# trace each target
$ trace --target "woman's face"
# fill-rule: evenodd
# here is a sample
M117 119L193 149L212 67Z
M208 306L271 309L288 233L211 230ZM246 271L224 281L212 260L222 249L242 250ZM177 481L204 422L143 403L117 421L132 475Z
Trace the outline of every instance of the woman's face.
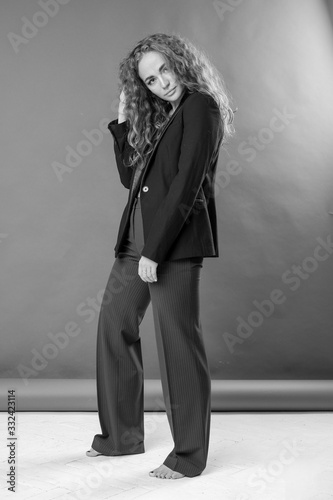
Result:
M175 109L180 101L184 90L184 85L178 82L175 73L170 68L167 60L160 52L152 51L144 54L138 64L138 68L139 76L151 92L160 98L171 103L172 107Z

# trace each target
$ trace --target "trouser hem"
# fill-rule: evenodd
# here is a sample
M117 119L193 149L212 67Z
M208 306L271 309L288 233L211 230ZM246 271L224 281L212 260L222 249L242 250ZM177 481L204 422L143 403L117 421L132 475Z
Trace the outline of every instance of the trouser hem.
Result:
M187 477L194 477L200 475L203 471L205 469L201 469L197 467L193 464L179 458L167 457L165 461L163 463L172 470L176 472L183 474Z
M145 450L144 445L135 447L135 450L122 450L124 451L118 450L111 450L104 446L104 447L98 444L96 440L95 438L91 446L96 452L101 453L106 456L113 456L132 455L145 453Z

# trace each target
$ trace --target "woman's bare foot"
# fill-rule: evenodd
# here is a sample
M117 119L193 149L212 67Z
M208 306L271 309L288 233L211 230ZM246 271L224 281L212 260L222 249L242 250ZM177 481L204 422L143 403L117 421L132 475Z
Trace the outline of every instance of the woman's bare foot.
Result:
M149 476L154 477L166 479L176 479L185 477L185 475L178 472L174 471L168 467L163 464L161 466L157 468L150 472L149 471Z
M95 457L99 455L103 455L102 454L96 451L92 448L90 450L86 451L86 455L90 457Z

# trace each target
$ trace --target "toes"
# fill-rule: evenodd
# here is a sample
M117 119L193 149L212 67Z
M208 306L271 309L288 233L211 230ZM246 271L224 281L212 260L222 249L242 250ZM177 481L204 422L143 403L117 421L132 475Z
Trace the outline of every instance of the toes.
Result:
M164 479L176 479L185 477L185 475L175 471L163 465L154 470L149 472L149 476Z
M163 467L161 466L156 469L153 469L155 470L149 472L149 474L151 477L164 478L165 472L167 471L163 470Z
M90 457L95 457L100 455L102 454L96 451L92 448L90 450L86 451L86 455Z

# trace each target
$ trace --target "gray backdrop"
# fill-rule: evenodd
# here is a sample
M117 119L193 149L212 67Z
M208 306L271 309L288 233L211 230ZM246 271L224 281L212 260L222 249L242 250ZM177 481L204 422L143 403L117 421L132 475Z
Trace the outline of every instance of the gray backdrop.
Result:
M202 277L201 309L205 338L213 379L332 379L332 271L333 265L332 220L333 35L326 3L319 0L228 0L222 1L190 0L44 0L6 0L0 5L1 47L1 186L0 209L1 310L1 347L0 362L2 378L68 378L87 379L95 377L95 347L99 302L113 262L117 228L127 195L117 176L113 152L113 142L105 124L116 117L118 101L118 64L133 44L147 34L160 31L185 35L207 52L222 74L238 108L235 119L237 134L220 156L216 190L219 217L220 259L205 259ZM141 328L146 379L160 378L150 307Z

